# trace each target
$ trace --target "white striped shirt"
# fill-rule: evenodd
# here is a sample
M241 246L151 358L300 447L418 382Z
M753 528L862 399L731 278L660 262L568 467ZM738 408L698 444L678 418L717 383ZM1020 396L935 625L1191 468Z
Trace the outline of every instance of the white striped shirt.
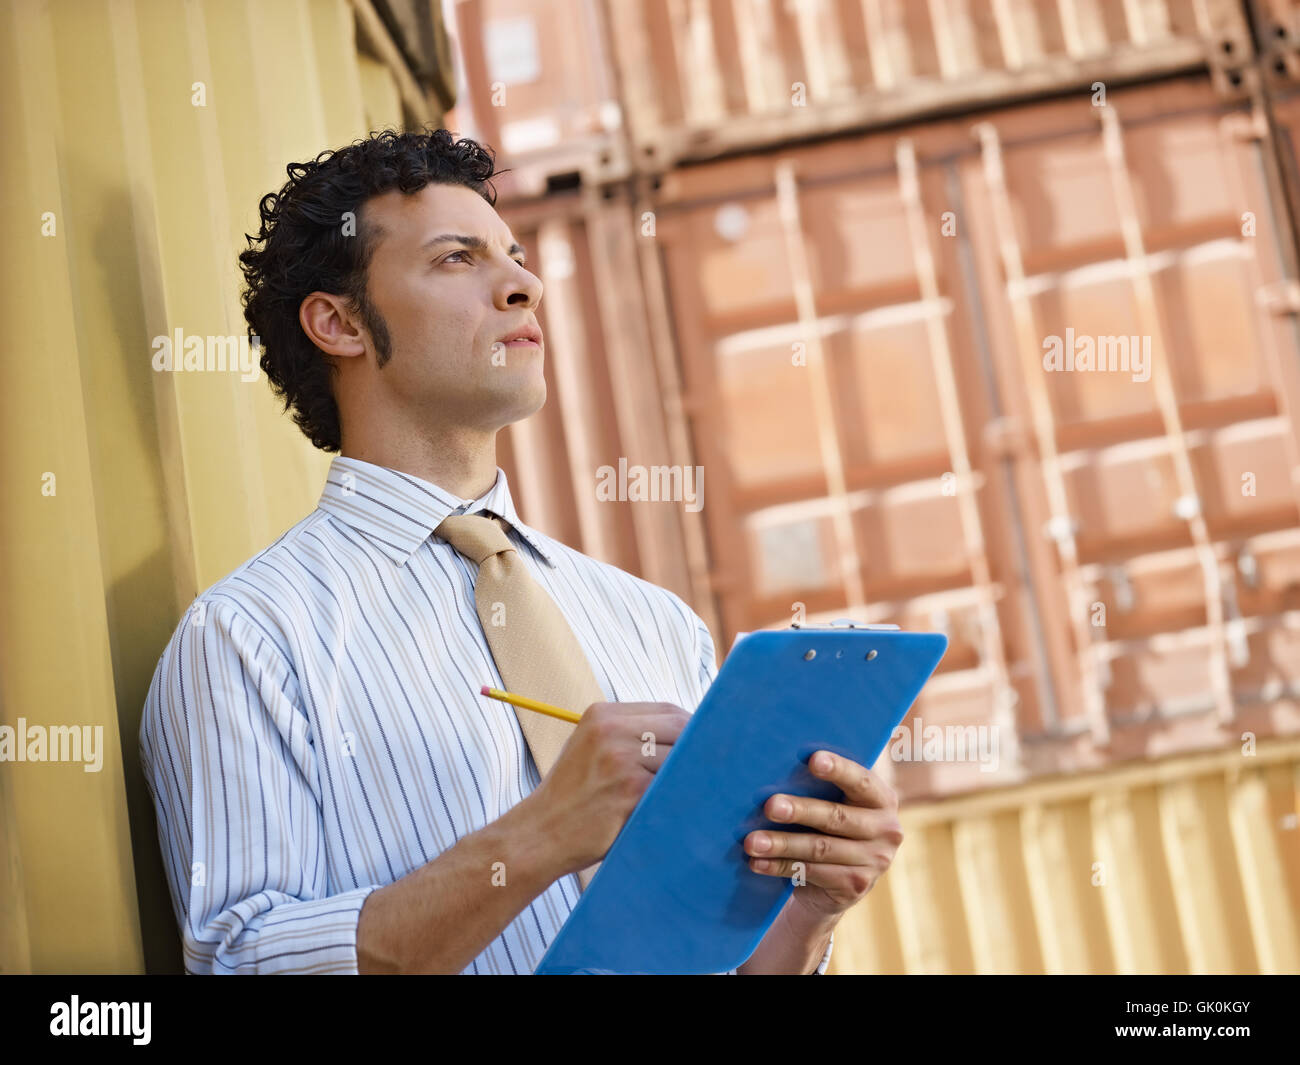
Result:
M541 780L511 706L479 695L481 684L504 687L475 610L473 563L431 532L450 514L489 511L505 520L520 556L569 621L607 701L667 701L693 712L716 674L714 644L706 626L678 595L593 559L520 523L502 469L488 493L469 502L415 476L342 456L334 458L317 509L272 544L200 595L181 620L155 671L141 720L140 751L189 972L357 972L356 927L366 895L416 869L510 810ZM579 898L578 876L568 873L535 898L463 972L486 974L531 973Z

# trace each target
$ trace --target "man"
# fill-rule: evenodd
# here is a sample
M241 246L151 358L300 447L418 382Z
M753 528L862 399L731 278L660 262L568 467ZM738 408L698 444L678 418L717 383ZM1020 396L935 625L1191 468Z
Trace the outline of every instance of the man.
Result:
M384 133L289 169L289 182L261 202L261 231L242 255L245 316L264 346L262 368L312 444L336 455L316 511L196 599L162 655L145 706L140 741L188 971L531 973L582 890L579 874L602 858L717 671L707 627L679 597L559 543L520 522L494 448L498 430L537 411L546 400L543 341L535 319L543 288L494 206L493 157L480 145L439 130L426 135ZM755 875L786 876L802 861L805 879L740 974L824 972L838 919L884 873L901 841L895 795L868 770L835 756L811 769L844 789L843 804L773 795L763 811L774 821L810 825L815 833L754 832L745 841ZM551 660L528 666L586 680L584 712L545 771L513 708L478 694L483 683L503 688L532 652ZM499 627L492 611L507 602L542 623ZM464 540L466 528L498 539L486 549Z

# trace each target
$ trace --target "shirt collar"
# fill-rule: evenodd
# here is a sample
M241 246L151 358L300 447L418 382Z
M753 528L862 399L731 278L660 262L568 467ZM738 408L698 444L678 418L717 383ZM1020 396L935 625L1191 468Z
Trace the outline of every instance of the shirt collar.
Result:
M490 512L503 519L552 566L556 565L552 553L542 542L540 536L518 520L505 473L499 466L493 488L475 500L464 500L435 484L406 473L353 458L337 456L332 461L318 507L367 537L396 563L403 566L447 516L456 513Z

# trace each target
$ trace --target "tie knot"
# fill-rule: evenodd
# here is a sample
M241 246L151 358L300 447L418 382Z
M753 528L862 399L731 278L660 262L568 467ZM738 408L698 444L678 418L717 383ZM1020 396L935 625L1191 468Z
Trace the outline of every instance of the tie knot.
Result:
M448 542L460 553L479 565L487 558L505 551L514 550L502 525L498 519L477 515L453 515L446 518L434 531L434 535Z

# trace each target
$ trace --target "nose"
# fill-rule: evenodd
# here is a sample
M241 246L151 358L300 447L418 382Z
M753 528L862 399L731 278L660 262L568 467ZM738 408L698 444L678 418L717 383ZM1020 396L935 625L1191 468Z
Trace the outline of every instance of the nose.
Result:
M542 298L543 287L540 279L525 267L511 260L506 273L497 290L497 304L500 309L522 306L535 309Z

